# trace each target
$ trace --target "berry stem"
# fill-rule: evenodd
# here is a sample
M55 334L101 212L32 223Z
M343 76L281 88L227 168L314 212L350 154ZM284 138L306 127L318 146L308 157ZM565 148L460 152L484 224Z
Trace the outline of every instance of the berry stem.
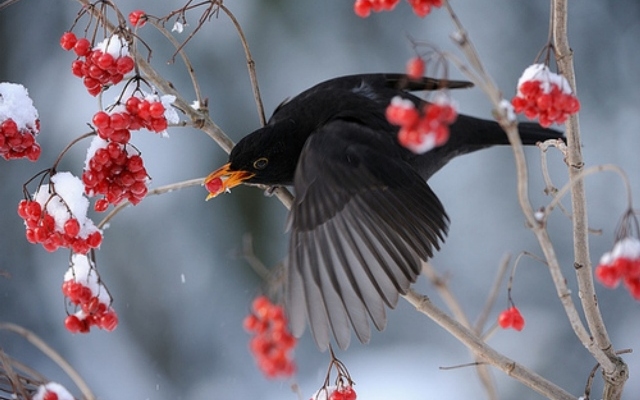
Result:
M73 140L63 149L54 162L53 165L50 170L52 175L54 174L56 170L58 165L68 150L77 143L84 139L97 135L96 134L95 130L90 132L86 133L78 137Z
M162 186L148 191L147 196L157 195L191 187L196 186L201 186L204 182L204 178L197 178L195 179L187 180ZM97 225L98 229L102 229L105 225L123 209L129 205L131 205L131 201L125 200L120 203L100 221Z

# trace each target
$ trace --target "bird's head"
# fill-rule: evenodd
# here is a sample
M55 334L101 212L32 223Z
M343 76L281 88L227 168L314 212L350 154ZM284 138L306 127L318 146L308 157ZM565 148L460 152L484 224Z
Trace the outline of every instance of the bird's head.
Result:
M208 175L205 180L205 185L209 193L207 200L242 183L273 185L287 185L292 183L297 162L304 143L297 140L292 126L288 128L279 124L272 124L259 129L248 135L238 142L229 155L229 162Z

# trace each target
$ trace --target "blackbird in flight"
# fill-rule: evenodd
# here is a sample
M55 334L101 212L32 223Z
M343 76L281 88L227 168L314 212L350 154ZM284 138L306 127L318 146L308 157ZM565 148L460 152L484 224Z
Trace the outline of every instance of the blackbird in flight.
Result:
M243 183L274 185L293 185L296 196L289 215L288 228L291 232L288 257L285 263L285 306L293 335L301 336L308 320L312 334L319 348L325 351L332 337L343 350L349 345L352 329L362 343L368 342L371 334L370 322L380 331L386 325L386 307L395 308L400 294L405 294L421 272L421 262L430 258L444 240L449 221L443 206L425 181L454 157L494 145L509 144L506 135L496 122L460 115L450 127L450 137L447 143L418 156L401 146L397 140L398 127L390 124L385 117L385 109L395 95L410 100L420 107L425 102L408 91L470 87L471 83L460 81L441 81L429 78L408 81L402 74L368 74L341 77L322 82L277 107L266 125L243 138L231 151L228 163L207 176L207 184L217 180L219 187L210 197ZM529 145L548 139L563 137L561 133L532 123L519 123L519 130L523 143Z

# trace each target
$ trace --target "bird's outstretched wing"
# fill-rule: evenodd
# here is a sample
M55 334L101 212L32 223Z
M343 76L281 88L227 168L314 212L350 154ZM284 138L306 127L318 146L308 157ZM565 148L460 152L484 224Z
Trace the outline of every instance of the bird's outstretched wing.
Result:
M286 276L287 281L286 306L293 333L299 337L303 332L308 318L312 333L320 349L327 349L332 335L342 349L349 345L352 327L360 341L366 343L370 337L369 318L379 331L386 325L385 306L395 307L399 294L404 294L420 272L420 260L426 260L444 239L447 230L448 218L441 203L426 183L399 155L393 136L354 122L335 120L320 128L307 141L300 157L294 179L296 196L289 219L291 234Z

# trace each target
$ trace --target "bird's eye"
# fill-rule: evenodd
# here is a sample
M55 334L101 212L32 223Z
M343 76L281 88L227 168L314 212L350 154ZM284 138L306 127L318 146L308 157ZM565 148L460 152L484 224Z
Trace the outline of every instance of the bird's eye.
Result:
M268 164L268 159L264 157L262 157L258 159L253 163L253 167L258 170L263 170Z

